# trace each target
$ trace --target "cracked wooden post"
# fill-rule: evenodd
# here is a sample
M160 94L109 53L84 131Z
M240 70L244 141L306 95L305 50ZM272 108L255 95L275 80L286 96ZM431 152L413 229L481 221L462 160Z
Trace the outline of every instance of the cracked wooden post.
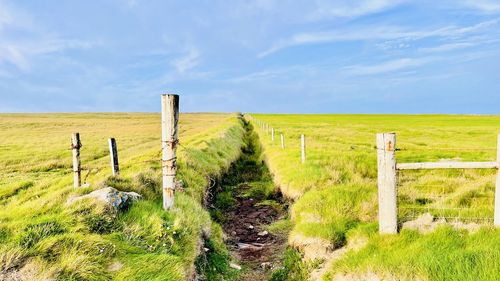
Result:
M112 175L114 176L118 176L119 174L119 170L118 155L116 142L115 138L109 138L108 140L110 155L111 165L112 171Z
M301 136L301 162L304 163L305 163L306 159L306 151L305 136L303 133Z
M80 187L81 185L81 166L80 153L80 149L82 146L79 133L73 133L72 136L72 150L73 168L74 184L74 188Z
M163 208L167 210L173 207L174 201L174 194L176 179L175 181L177 168L176 161L176 148L178 141L178 130L179 108L179 96L171 94L163 94L162 97L162 178L163 200Z
M494 217L494 226L499 227L500 227L500 168L498 168L496 177L495 196ZM498 135L497 138L497 162L499 162L500 164L500 135Z
M275 137L275 131L273 127L271 130L271 138L274 143Z
M284 149L285 148L284 143L284 135L282 134L280 135L281 141L281 148Z
M379 220L379 233L384 234L397 234L397 194L396 179L397 175L396 170L396 163L395 154L396 138L395 133L384 133L382 134L377 134L377 152L378 174L378 186L379 212L378 216Z

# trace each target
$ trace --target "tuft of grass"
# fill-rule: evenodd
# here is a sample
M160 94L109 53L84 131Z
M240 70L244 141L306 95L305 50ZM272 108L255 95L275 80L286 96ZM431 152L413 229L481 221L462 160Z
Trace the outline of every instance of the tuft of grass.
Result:
M285 251L283 262L283 266L273 272L271 276L270 281L304 281L309 280L308 275L310 270L306 262L302 261L302 257L298 251L294 249L290 248Z
M55 221L48 221L50 222L45 222L32 225L28 225L24 230L24 232L20 239L19 244L25 248L29 248L33 246L41 240L54 235L60 234L64 232L64 230L62 226L59 222Z

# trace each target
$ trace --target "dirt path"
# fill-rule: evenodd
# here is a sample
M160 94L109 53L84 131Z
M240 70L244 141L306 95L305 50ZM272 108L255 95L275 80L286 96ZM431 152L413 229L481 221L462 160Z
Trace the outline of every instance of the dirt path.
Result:
M273 270L279 267L286 244L286 236L274 234L268 229L269 225L286 216L286 208L281 196L273 184L272 177L261 158L261 148L256 135L247 124L246 144L242 156L231 168L216 191L212 206L212 216L222 224L224 231L228 237L226 241L230 250L238 265L242 267L240 276L238 280L250 280L255 281L268 280Z

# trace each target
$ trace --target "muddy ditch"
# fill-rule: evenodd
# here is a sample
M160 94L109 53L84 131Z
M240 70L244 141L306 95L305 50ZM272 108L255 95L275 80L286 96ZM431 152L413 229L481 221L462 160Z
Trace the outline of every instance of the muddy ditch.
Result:
M258 138L250 124L244 121L246 130L245 139L245 145L242 149L242 155L231 167L227 174L212 188L210 198L207 206L214 220L222 225L226 238L226 243L234 260L231 266L239 271L238 280L250 280L254 281L269 280L274 270L281 268L281 264L286 247L287 234L280 225L286 225L288 204L281 195L278 188L274 185L272 177L262 158L262 150Z

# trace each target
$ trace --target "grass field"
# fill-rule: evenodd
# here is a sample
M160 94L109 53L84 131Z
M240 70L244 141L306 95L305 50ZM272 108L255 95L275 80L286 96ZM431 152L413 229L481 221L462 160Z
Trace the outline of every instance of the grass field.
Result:
M500 230L492 228L494 191L494 170L457 170L405 171L400 173L398 187L400 208L398 215L400 222L408 220L424 212L431 212L434 216L469 222L477 222L484 225L478 232L470 233L464 230L455 230L445 226L432 233L424 235L406 229L396 236L381 236L377 234L377 179L375 140L375 133L392 132L397 133L397 162L445 161L496 161L497 135L500 131L500 116L420 115L289 115L252 114L252 120L265 122L276 130L276 140L272 143L270 134L260 127L258 131L264 147L269 167L285 195L294 200L291 213L294 226L289 237L290 244L300 249L310 258L327 258L324 248L336 249L347 244L363 241L361 249L348 252L344 257L334 262L324 279L331 279L334 275L354 273L361 280L372 274L387 278L396 277L405 280L500 280ZM305 164L300 163L300 134L306 134L307 160ZM280 133L285 134L285 150L280 147Z
M227 251L224 246L220 227L212 222L208 213L201 204L210 177L220 177L240 155L244 130L240 120L233 114L182 114L180 119L179 176L184 182L185 192L176 194L176 208L171 212L164 212L161 207L160 148L160 114L102 114L0 114L0 246L0 279L36 280L185 280L195 272L194 263L205 273L216 272L216 276L229 275ZM97 203L85 201L70 205L66 203L70 196L88 193L102 186L112 186L120 190L135 191L143 195L145 199L134 204L125 212L117 214ZM70 139L73 131L80 131L83 147L81 151L83 172L90 187L73 190ZM117 140L121 173L120 177L111 177L107 139L114 136ZM208 248L208 252L199 256L201 246Z

